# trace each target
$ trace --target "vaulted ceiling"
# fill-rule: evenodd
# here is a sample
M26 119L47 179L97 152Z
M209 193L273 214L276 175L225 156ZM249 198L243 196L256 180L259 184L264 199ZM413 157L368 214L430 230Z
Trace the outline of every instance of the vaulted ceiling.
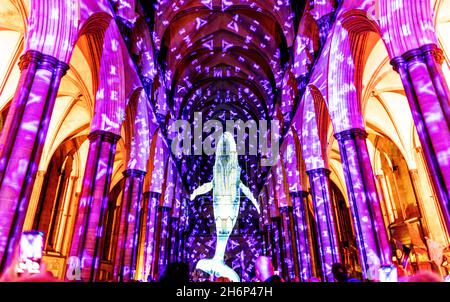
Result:
M275 106L280 100L282 82L289 60L289 49L293 44L297 24L305 1L293 0L171 0L156 1L141 0L141 4L146 9L153 37L161 74L166 88L166 102L171 119L181 119L193 121L194 113L200 111L203 115L203 122L213 118L222 122L226 120L271 120L275 113ZM183 173L182 177L192 187L211 179L214 156L197 156L191 155L182 157L178 164ZM243 170L242 177L255 192L264 182L262 175L271 167L261 167L259 163L260 156L247 155L240 156L240 163ZM204 134L203 139L208 135Z

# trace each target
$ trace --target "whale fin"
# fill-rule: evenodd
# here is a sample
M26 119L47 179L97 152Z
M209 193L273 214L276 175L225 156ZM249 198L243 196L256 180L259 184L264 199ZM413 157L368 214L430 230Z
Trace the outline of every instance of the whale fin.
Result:
M211 182L207 182L209 183L205 183L199 187L194 190L190 197L191 202L197 195L201 195L206 193L212 190L213 186L213 183Z
M242 181L241 180L239 186L241 190L244 194L253 204L257 210L258 214L260 214L260 206L256 199L255 199L253 195L248 187L244 185Z
M232 281L233 282L240 282L240 279L236 272L231 268L224 263L223 261L211 259L203 259L198 261L196 268L216 277L225 277Z

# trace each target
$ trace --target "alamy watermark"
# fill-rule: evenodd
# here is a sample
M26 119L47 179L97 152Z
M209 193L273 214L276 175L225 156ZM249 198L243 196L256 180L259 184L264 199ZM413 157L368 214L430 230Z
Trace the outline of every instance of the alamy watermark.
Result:
M278 120L258 120L260 121L250 120L244 121L239 119L222 121L210 119L203 123L203 116L201 112L196 112L194 115L193 124L186 120L177 120L172 123L169 128L172 135L171 151L179 158L185 155L206 155L210 156L215 154L215 147L225 130L230 133L236 138L237 150L237 155L249 155L260 156L261 160L261 166L272 166L276 164L278 160L280 133L280 126ZM205 133L207 136L203 139Z

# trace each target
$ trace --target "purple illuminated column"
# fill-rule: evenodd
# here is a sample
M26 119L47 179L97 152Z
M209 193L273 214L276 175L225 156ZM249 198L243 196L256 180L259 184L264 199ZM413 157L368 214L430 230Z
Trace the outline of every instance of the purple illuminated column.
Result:
M372 169L366 142L367 133L364 129L355 128L334 134L339 143L340 150L348 194L357 240L363 274L364 277L372 279L377 277L368 274L370 267L369 263L373 263L379 261L382 266L391 264L391 260L392 252L387 237L385 226L383 220L380 203L378 198Z
M273 258L273 250L271 236L272 232L271 228L271 224L267 224L263 226L263 242L264 240L263 249L264 255L269 256Z
M323 281L332 282L334 281L333 275L331 269L333 263L341 262L338 245L336 227L332 201L330 197L329 175L330 171L323 168L316 169L307 171L309 178L317 228L319 251L322 273L324 278Z
M141 236L139 239L140 253L140 257L142 257L141 264L142 268L140 270L140 279L146 281L148 273L146 268L147 252L147 242L148 226L148 222L150 213L149 212L150 208L149 204L150 196L150 192L143 192L143 213L140 218L141 230Z
M120 221L118 242L114 266L114 274L119 281L128 281L136 278L135 274L136 270L138 250L138 242L140 230L140 218L142 214L142 199L143 182L146 172L144 171L133 169L128 169L123 172L125 179L125 185L122 197L122 202L121 217Z
M178 231L179 235L179 239L177 242L177 248L178 252L177 257L177 261L186 262L185 244L187 240L188 234L188 209L187 207L189 200L188 198L183 198L183 202L181 204L180 214L179 225L179 229Z
M160 203L161 193L152 191L144 193L144 198L148 198L148 203L146 225L145 252L145 257L144 264L145 262L144 273L144 277L148 279L149 278L155 280L157 276L152 275L153 269L153 264L155 256L155 252L156 242L155 243L157 217L159 204Z
M74 231L70 255L80 258L81 264L81 277L82 281L95 281L99 278L100 259L102 252L103 238L110 234L104 234L106 213L108 209L108 199L117 141L121 138L119 135L110 132L97 130L88 135L90 143L86 166L84 175L83 184Z
M413 118L422 147L433 185L440 203L447 229L450 229L450 197L449 195L450 185L450 96L449 89L444 77L441 66L444 59L442 50L433 44L429 44L417 49L410 50L403 55L392 60L391 63L400 76L402 81L412 114Z
M171 217L171 222L169 228L169 256L168 263L178 262L179 261L178 256L179 252L178 251L179 246L178 243L180 241L182 234L181 232L180 219L179 217Z
M271 242L270 242L272 253L272 259L275 269L284 275L287 272L284 268L284 263L282 245L282 241L281 218L278 216L273 216L270 220L270 238Z
M0 271L6 268L11 262L14 250L18 242L24 221L46 137L61 79L69 68L67 64L59 61L55 58L30 49L21 57L19 65L21 70L21 75L0 139L0 202L2 210L0 217Z
M263 243L262 249L263 251L263 255L270 256L272 256L272 250L270 236L271 232L270 227L270 223L268 203L267 196L267 188L265 185L263 188L264 195L259 197L260 204L262 209L262 212L259 218L259 223L262 235Z
M168 263L169 255L169 227L171 223L171 219L170 215L171 211L171 208L166 206L160 206L158 210L157 221L157 226L155 240L156 246L153 269L153 276L161 277L164 272L166 267Z
M284 257L284 263L286 271L286 281L294 281L299 275L299 268L297 256L297 248L296 241L294 235L294 227L293 208L290 206L284 206L280 208L280 212L282 228L283 245Z
M311 250L310 237L306 210L307 208L307 204L305 201L309 193L305 191L301 191L297 192L290 192L293 208L294 229L295 239L297 246L297 254L299 266L299 276L301 281L305 282L309 280L313 275L311 259Z

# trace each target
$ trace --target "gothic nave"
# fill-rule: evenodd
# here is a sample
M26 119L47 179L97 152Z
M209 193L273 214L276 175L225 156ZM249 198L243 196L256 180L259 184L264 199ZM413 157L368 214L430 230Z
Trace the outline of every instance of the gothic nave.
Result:
M332 265L340 262L354 279L380 281L380 268L395 266L399 276L413 276L422 271L431 271L448 281L450 276L450 0L45 0L0 0L0 275L15 264L23 232L38 231L43 235L42 260L53 276L62 281L159 281L170 263L187 263L191 282L226 276L231 281L255 281L255 260L260 256L268 256L276 272L285 282L335 281Z

